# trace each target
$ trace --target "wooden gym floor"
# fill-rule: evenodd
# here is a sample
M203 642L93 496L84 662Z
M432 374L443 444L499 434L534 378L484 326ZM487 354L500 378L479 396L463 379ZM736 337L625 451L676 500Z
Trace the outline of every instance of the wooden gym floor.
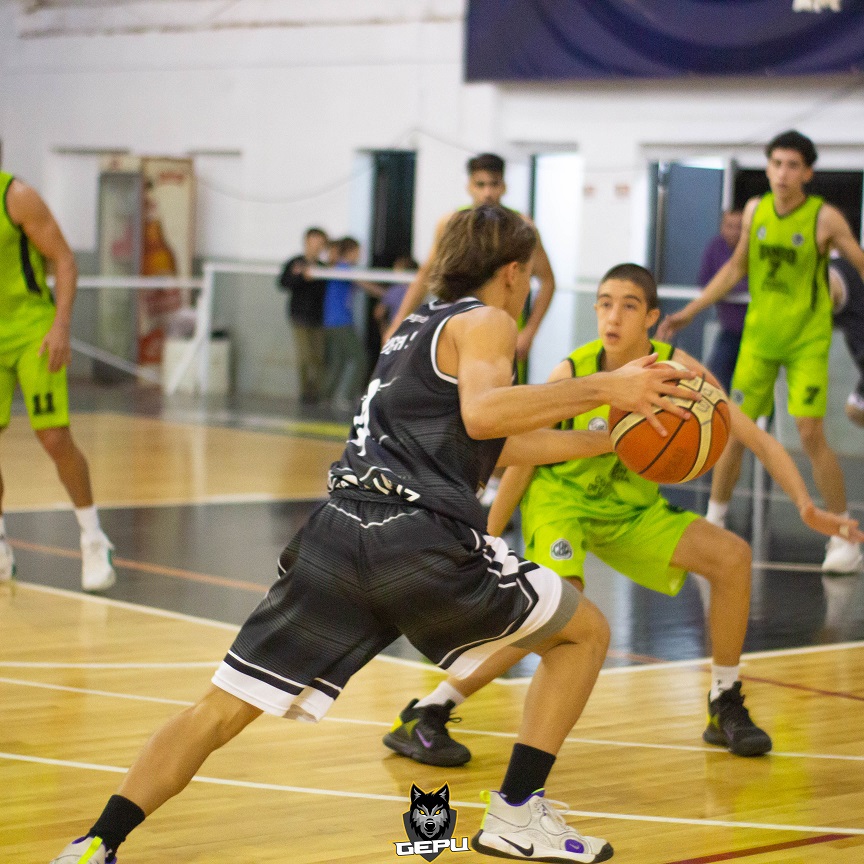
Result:
M277 553L323 494L326 468L341 450L339 421L184 405L143 404L110 397L78 400L88 411L73 416L73 432L89 459L105 528L117 547L118 585L101 598L79 592L77 529L51 467L19 415L1 439L7 528L16 552L20 582L0 592L0 844L3 862L45 862L91 824L146 738L159 724L199 696L240 624L274 579ZM675 600L646 592L594 561L588 575L588 594L604 609L612 628L612 650L587 710L560 754L549 784L549 796L567 802L574 824L613 843L616 861L642 864L860 862L864 856L864 589L863 576L822 577L820 539L795 523L794 511L779 499L771 501L770 563L754 572L752 619L743 671L748 708L774 738L775 752L749 761L703 744L708 652L699 590L690 581ZM120 862L386 862L398 860L395 843L407 840L402 822L412 782L429 792L447 782L458 814L454 838L472 835L480 825L480 791L499 784L518 723L531 663L466 701L453 732L475 755L463 769L425 767L390 753L380 742L401 707L440 682L442 675L404 644L397 643L358 675L318 727L264 717L206 763L198 781L146 821L121 849ZM846 466L853 498L862 499L861 461ZM675 502L701 508L704 491L674 490ZM484 862L485 856L447 851L437 861ZM747 526L748 502L744 496L736 504L732 527Z

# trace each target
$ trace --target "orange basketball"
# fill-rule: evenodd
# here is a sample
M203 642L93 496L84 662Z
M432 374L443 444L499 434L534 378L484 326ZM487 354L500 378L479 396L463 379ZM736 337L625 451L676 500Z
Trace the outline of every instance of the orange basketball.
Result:
M627 467L645 478L655 482L668 484L685 482L700 476L713 467L726 445L730 426L730 415L726 396L714 377L709 373L677 382L679 386L693 391L693 400L672 398L672 402L690 411L691 417L685 420L659 408L653 411L668 432L667 438L661 437L642 415L611 408L609 418L610 434L616 454ZM664 361L664 365L686 371L688 367L673 361Z

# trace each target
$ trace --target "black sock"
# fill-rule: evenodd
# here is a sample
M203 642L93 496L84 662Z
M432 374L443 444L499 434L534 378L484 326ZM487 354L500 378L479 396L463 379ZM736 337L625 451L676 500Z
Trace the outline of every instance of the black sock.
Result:
M556 759L555 755L530 746L518 744L514 745L507 771L499 792L510 804L518 805L524 802L530 795L544 787Z
M88 836L101 838L108 852L115 852L131 831L145 820L145 813L138 805L123 796L117 795L112 795L99 818L89 831Z

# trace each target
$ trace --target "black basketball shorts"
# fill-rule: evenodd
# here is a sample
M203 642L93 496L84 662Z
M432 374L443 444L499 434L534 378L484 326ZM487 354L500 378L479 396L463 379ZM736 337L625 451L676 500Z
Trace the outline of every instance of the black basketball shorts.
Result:
M334 497L318 508L280 556L280 577L244 625L213 678L214 685L273 715L316 721L322 718L351 676L402 633L424 655L458 679L470 675L488 657L508 644L530 649L561 629L576 611L581 594L552 571L516 556L499 537L483 536L469 526L425 510L398 503L381 503Z

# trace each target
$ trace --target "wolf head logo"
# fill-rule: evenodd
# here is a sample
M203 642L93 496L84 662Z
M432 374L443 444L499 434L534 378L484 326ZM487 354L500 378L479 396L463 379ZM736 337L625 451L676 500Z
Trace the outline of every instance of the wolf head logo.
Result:
M418 841L449 840L455 828L456 812L449 808L449 788L446 784L436 791L427 793L412 783L410 797L411 805L409 811L402 816L408 838L413 842ZM441 852L421 854L428 861L433 860Z
M441 838L445 832L450 822L449 797L449 789L447 785L433 793L425 793L416 786L412 784L411 795L411 821L417 832L423 839L432 840Z

